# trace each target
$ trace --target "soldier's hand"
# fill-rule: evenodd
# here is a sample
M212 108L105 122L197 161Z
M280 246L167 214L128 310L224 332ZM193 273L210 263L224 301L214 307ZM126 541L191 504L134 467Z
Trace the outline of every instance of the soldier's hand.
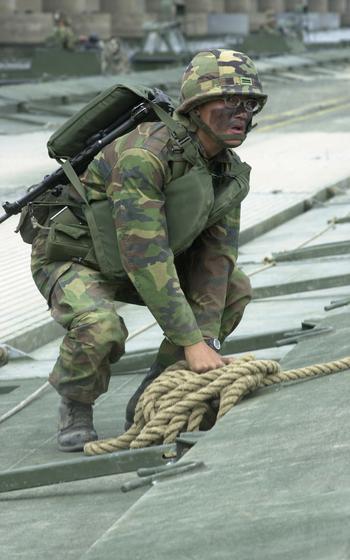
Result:
M224 362L226 365L235 362L233 361L237 361L237 358L233 356L227 356L222 358Z
M200 342L189 346L184 347L184 351L186 360L189 367L192 371L199 373L203 373L207 371L221 367L225 365L225 360L204 342Z

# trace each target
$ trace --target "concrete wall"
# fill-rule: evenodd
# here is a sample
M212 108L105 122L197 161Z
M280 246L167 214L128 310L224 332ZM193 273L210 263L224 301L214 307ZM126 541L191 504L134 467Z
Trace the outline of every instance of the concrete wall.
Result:
M268 10L272 10L276 12L284 12L286 9L285 0L258 0L258 5L259 11L263 12Z
M309 12L319 12L323 13L328 11L328 0L308 0L308 6Z
M258 11L258 0L226 0L225 5L226 12L241 13L253 13Z
M65 14L80 13L88 12L88 13L100 11L100 0L43 0L43 11L48 12L64 12Z
M225 12L225 0L186 0L185 6L188 13L221 13Z
M43 0L15 0L15 10L19 12L30 13L35 13L42 12L43 10Z
M347 4L347 0L328 0L328 7L330 12L336 12L340 14L344 13L346 12Z
M144 14L146 10L146 4L145 0L100 0L101 10L110 13L117 13L121 15L126 14L134 14L139 13Z
M112 33L122 38L141 38L144 34L143 27L144 23L150 20L151 16L146 13L146 4L145 0L100 0L101 10L111 15L111 25Z
M52 14L37 13L33 14L21 13L10 13L4 15L1 19L1 27L0 42L3 44L10 44L17 45L24 44L26 45L42 43L52 31Z
M0 15L10 13L15 11L16 4L16 0L0 0Z
M52 30L52 14L57 11L65 13L70 17L74 29L77 35L86 35L96 31L104 40L112 34L125 38L142 38L144 34L143 25L149 21L161 21L164 15L164 7L161 0L0 0L0 43L15 44L21 42L29 44L41 43ZM212 33L217 22L219 31L228 28L228 20L222 23L225 14L240 17L245 14L249 19L249 29L253 31L260 28L265 22L265 12L271 10L277 13L299 10L306 0L173 0L178 4L182 4L185 12L181 19L185 34L191 37L199 37ZM350 0L308 0L309 12L327 15L328 12L339 13L342 25L350 26ZM229 23L235 27L236 20L232 18Z
M341 13L341 21L343 26L350 26L350 0L346 0L346 2L345 11Z
M94 13L92 14L86 13L84 14L73 14L70 16L72 27L74 31L78 37L83 35L88 36L93 33L97 33L99 37L103 40L109 39L112 34L112 19L110 14L102 13Z

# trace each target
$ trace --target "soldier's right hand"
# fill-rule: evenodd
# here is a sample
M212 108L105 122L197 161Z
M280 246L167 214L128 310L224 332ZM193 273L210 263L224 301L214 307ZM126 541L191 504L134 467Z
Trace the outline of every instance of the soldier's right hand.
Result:
M210 370L214 369L219 368L225 365L224 359L215 351L211 348L204 342L200 342L198 343L184 347L184 351L186 360L188 365L191 370L197 373L203 373Z

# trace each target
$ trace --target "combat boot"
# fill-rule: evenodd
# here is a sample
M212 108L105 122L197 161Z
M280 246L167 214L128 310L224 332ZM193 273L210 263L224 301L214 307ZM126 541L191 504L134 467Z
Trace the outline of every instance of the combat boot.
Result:
M135 410L139 399L148 386L164 371L165 367L156 361L155 361L137 389L130 399L127 405L126 410L126 419L124 427L126 431L130 428L133 423L134 419Z
M59 449L62 451L72 452L73 451L82 451L85 443L98 439L98 437L93 425L93 416L92 405L83 403L66 398L62 398L59 408L59 422L57 439Z

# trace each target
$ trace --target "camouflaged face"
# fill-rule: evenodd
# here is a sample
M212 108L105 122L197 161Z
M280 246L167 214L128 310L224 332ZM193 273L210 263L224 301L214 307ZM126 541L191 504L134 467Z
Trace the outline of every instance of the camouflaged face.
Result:
M177 110L180 113L186 113L195 107L207 101L227 95L247 95L258 97L265 102L268 97L263 93L261 83L255 66L251 59L246 55L237 51L218 49L214 49L209 51L203 51L199 53L192 59L183 76L181 92L181 103Z

